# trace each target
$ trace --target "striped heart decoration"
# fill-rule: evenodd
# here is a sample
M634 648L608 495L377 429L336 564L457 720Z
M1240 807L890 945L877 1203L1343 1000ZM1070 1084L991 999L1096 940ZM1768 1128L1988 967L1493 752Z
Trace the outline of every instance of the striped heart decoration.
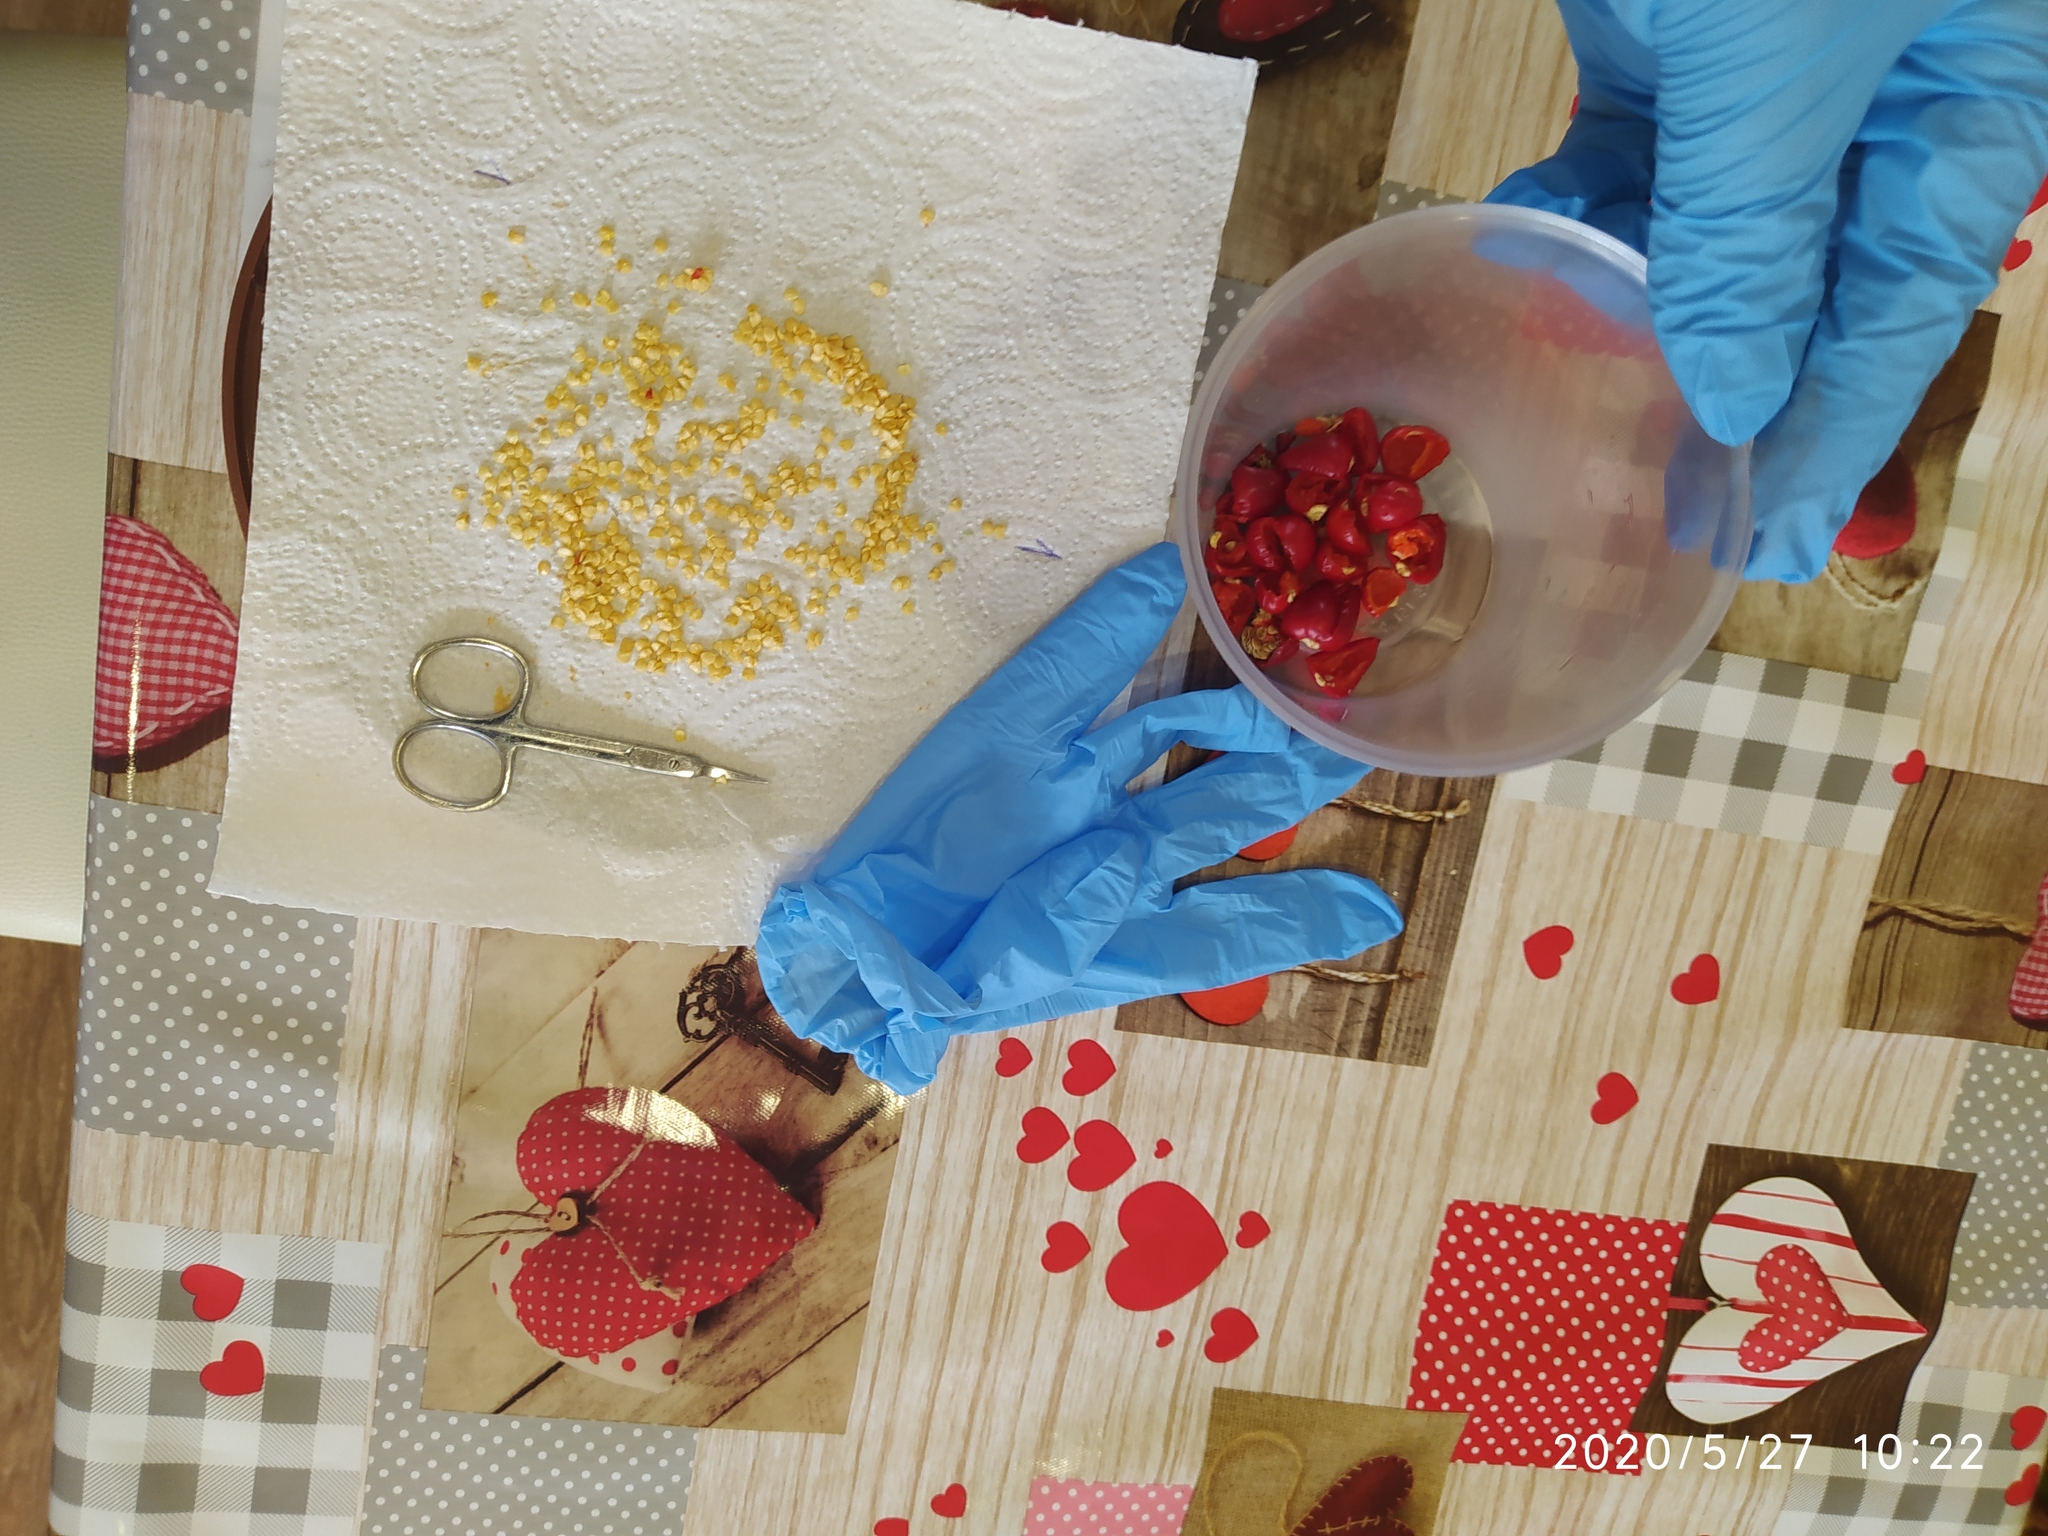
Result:
M1852 1364L1925 1335L1927 1329L1892 1298L1868 1268L1837 1204L1823 1191L1803 1178L1773 1177L1743 1186L1717 1209L1702 1237L1700 1261L1708 1287L1720 1299L1682 1338L1663 1385L1672 1408L1699 1424L1729 1424L1760 1413Z

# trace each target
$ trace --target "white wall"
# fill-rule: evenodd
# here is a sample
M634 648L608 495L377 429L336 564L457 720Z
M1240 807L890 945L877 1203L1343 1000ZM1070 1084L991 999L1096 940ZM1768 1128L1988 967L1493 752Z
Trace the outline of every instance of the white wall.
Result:
M0 934L77 944L80 937L99 565L107 459L107 427L119 257L126 48L120 40L0 32Z

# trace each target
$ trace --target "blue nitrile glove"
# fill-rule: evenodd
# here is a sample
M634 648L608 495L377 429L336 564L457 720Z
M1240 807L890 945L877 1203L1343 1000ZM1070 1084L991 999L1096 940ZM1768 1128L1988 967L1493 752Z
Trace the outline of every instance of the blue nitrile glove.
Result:
M1597 226L1647 254L1655 328L1676 380L1705 430L1726 444L1756 438L1752 477L1757 526L1746 573L1756 579L1807 580L1818 574L1861 489L1889 455L1981 300L2048 165L2048 4L2040 0L1558 0L1580 70L1579 110L1556 155L1509 177L1489 200L1545 209Z
M1313 869L1247 876L1174 892L1175 881L1299 820L1356 784L1363 767L1293 732L1241 688L1169 696L1089 730L1163 638L1186 593L1178 551L1160 543L1102 577L932 729L857 815L808 881L779 888L765 914L755 952L767 997L796 1033L853 1055L862 1071L905 1094L929 1084L950 1036L1012 1027L1170 992L1218 987L1309 961L1353 956L1400 932L1402 917L1379 887L1353 874ZM1178 740L1227 753L1174 781L1133 797L1125 786Z

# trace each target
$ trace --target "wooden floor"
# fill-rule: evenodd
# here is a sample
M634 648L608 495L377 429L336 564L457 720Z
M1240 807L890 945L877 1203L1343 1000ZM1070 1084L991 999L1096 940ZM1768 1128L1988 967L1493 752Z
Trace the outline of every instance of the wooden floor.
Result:
M41 1536L45 1532L58 1348L59 1306L62 1288L64 1209L69 1160L71 1092L80 952L76 947L0 937L0 1045L6 1064L0 1075L0 1235L0 1536Z

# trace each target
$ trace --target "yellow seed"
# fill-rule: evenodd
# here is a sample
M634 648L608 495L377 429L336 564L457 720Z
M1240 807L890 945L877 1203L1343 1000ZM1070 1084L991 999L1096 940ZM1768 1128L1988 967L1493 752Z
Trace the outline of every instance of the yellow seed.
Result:
M612 242L615 238L615 229L608 224L599 226L598 239L602 242Z
M523 243L525 238L523 227L513 227L508 229L507 236L509 242L516 245Z
M456 527L466 529L469 525L469 516L466 510L457 514L455 521Z
M677 727L673 733L673 739L678 742L682 742L687 740L687 731L683 728Z
M906 599L900 608L905 615L915 613L915 599Z
M465 486L457 485L452 488L452 495L453 499L459 502L467 499L468 492Z
M898 365L897 372L901 375L908 376L912 370L910 364L906 362Z
M962 499L956 496L947 503L948 509L954 511L959 511L962 507Z
M670 246L664 236L657 236L652 243L652 249L658 254L665 254ZM682 739L679 732L678 739Z
M666 306L668 313L673 314L678 313L681 307L680 301L671 299Z
M633 264L630 257L621 256L616 260L615 269L624 274L633 270Z
M593 395L593 403L596 407L603 408L608 402L608 394L604 392L598 392ZM606 434L605 442L610 443L610 434Z
M572 292L571 301L577 308L590 308L591 300L588 295L580 291Z
M934 427L935 433L940 436L944 436L948 434L949 430L948 424L944 422L937 422Z
M888 285L880 280L874 280L869 285L870 292L877 297L886 296L889 291Z
M927 206L921 210L919 217L921 224L926 227L931 227L936 217L935 208Z
M718 384L723 388L729 391L737 390L736 380L730 372L721 372L717 377Z
M858 619L860 611L860 605L856 602L848 605L845 616L847 620L852 621Z
M565 628L565 619L563 615L558 613L550 618L550 627L556 629L561 629Z
M669 284L669 275L665 272L661 272L656 275L655 284L656 288L666 288Z
M898 574L892 581L891 586L894 591L907 591L911 585L911 578L907 575Z
M484 290L481 296L481 305L486 309L494 308L498 300L498 293L493 290Z
M537 570L539 574L545 575L550 574L551 568L550 563L547 559L543 559L537 562Z
M476 372L481 371L485 360L478 354L473 352L468 355L467 364L469 371Z
M817 649L822 644L824 637L823 631L814 629L807 634L806 645L808 649Z
M539 306L542 312L551 314L556 308L556 299L551 295L543 296Z

